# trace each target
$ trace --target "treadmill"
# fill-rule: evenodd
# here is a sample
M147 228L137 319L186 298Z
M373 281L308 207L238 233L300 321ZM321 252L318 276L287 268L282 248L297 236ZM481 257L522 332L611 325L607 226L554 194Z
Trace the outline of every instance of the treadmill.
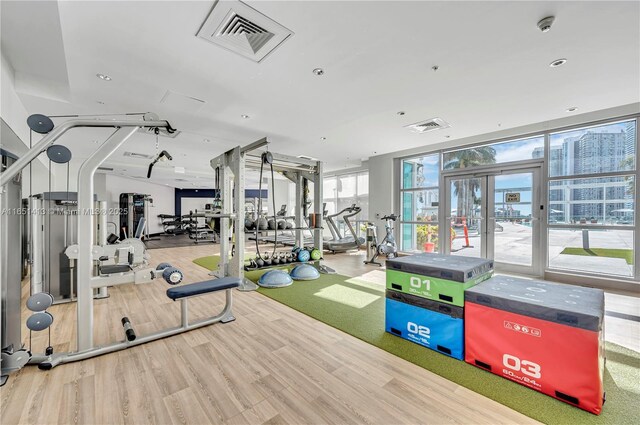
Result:
M333 237L333 239L324 242L324 248L329 251L336 252L344 252L350 250L357 249L365 243L365 239L361 237L357 237L356 231L348 218L355 216L361 212L361 208L355 204L334 214L325 216L325 220ZM333 218L339 217L340 215L344 221L351 235L347 236L343 236L340 232Z

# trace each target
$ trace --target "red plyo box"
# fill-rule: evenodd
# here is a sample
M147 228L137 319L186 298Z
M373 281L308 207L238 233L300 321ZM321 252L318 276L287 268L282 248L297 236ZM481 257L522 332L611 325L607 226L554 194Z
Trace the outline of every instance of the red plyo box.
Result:
M604 295L603 290L559 284L543 281L496 276L465 291L465 361L469 363L595 414L601 413L604 397L603 380L604 364L603 320L604 312Z

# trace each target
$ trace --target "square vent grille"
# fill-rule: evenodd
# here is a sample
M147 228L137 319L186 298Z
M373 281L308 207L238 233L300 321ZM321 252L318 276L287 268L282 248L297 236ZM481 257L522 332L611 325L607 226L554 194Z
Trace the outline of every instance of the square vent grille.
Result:
M239 1L218 1L215 5L196 36L260 63L265 57L279 46L294 33L290 30L245 4Z
M449 128L450 124L440 118L433 118L406 126L404 127L407 128L411 131L417 133L423 133L431 131L440 129Z

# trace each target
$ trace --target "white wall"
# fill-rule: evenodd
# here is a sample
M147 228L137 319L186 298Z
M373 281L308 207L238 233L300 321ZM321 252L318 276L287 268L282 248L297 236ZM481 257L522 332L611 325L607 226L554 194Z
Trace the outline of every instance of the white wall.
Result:
M0 78L0 116L8 128L3 125L0 141L2 147L18 156L22 156L29 148L29 139L30 131L26 122L29 114L19 98L14 86L14 70L3 54L1 55ZM38 162L34 163L32 168L33 178L33 193L37 194L48 190L48 169L46 165L45 156L41 155ZM23 197L27 197L29 193L29 167L23 170L22 176L23 182L22 191ZM38 134L33 134L33 144L43 137Z
M184 215L189 214L190 211L196 212L196 210L199 212L205 212L205 204L213 202L213 198L193 198L183 197L181 200L181 213Z
M175 214L175 191L173 187L151 183L141 180L112 175L102 174L96 174L96 178L94 182L96 192L99 200L106 200L108 208L116 211L119 207L119 197L121 193L137 193L150 195L153 199L153 204L150 205L148 222L149 228L149 233L158 233L163 231L161 220L156 217L160 214ZM107 220L115 223L119 228L119 215L114 214ZM113 231L113 226L109 225L109 231Z
M640 113L640 102L617 107L529 125L445 142L396 152L388 154L369 157L369 218L381 227L385 224L376 218L393 211L399 213L399 201L395 199L397 195L396 188L399 188L397 165L399 158L418 155L442 149L499 140L568 126L579 125L586 123Z
M293 209L295 205L295 186L293 183L288 180L276 179L274 185L275 193L271 189L271 179L269 179L268 188L268 215L274 215L273 206L273 200L275 197L275 212L279 211L282 205L287 204L287 214L289 215L293 214ZM290 198L290 193L293 193L293 199ZM263 189L266 187L263 184ZM290 189L292 186L294 189Z

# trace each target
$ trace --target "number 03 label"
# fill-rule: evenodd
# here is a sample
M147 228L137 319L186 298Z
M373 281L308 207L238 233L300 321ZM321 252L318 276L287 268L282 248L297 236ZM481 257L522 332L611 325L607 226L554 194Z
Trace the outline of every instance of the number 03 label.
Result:
M537 379L541 377L541 369L540 365L527 360L522 360L515 356L507 354L503 354L503 365L507 368L524 374Z

